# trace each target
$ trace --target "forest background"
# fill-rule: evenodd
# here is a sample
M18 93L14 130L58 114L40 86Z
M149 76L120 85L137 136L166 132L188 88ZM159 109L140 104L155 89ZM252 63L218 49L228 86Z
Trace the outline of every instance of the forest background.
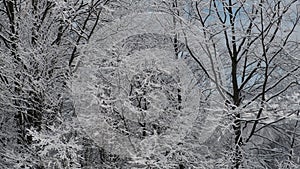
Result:
M300 137L299 118L300 96L299 90L300 42L299 22L300 16L300 2L296 0L126 0L2 0L0 6L0 168L26 168L30 169L55 168L155 168L178 169L193 168L197 169L218 168L263 168L295 169L300 167Z

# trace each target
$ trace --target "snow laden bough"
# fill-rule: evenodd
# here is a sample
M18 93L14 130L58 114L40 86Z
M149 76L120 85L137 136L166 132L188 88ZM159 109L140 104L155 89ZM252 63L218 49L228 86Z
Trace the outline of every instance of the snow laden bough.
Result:
M99 30L93 41L83 49L82 55L79 59L73 81L73 93L76 101L75 106L81 124L95 141L106 150L124 157L131 157L133 165L150 165L159 167L168 166L174 167L187 160L198 165L202 165L200 161L208 151L206 143L219 132L215 132L219 120L215 112L209 112L205 109L215 103L207 103L208 96L217 98L213 92L213 87L206 78L204 73L190 55L184 43L178 41L175 49L172 29L172 25L166 21L170 20L169 16L159 13L148 13L130 16Z

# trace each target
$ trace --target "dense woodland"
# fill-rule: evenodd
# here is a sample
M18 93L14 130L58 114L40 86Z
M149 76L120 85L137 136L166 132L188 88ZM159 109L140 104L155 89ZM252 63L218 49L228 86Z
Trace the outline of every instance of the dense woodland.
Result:
M83 168L100 169L104 168L143 169L267 169L300 169L300 0L1 0L0 8L0 169L70 169Z

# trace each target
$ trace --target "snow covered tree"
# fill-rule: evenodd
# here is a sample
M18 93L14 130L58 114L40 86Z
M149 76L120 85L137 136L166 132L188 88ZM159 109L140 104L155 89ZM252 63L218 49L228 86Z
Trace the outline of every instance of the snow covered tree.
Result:
M14 164L16 168L25 167L43 167L40 163L43 159L45 145L50 146L53 142L69 145L62 140L65 133L72 131L68 129L64 131L63 127L68 128L68 124L74 116L74 112L68 85L68 80L74 68L74 60L79 53L78 46L87 43L95 30L104 17L110 17L108 10L104 8L110 0L95 0L87 1L83 0L71 1L57 1L23 0L19 1L9 0L3 0L0 4L0 44L1 56L0 79L1 93L0 91L1 107L0 113L1 121L1 150L2 157L0 161L4 168L11 168ZM61 156L55 156L56 160L60 161ZM58 140L53 140L49 139L51 135ZM43 144L39 148L34 149L38 144ZM53 154L56 150L47 149ZM100 18L101 13L105 16Z
M294 91L299 91L299 42L297 30L300 18L298 1L271 0L263 1L239 1L231 0L223 1L213 0L205 1L193 1L191 8L177 12L181 9L170 5L173 1L165 5L165 12L172 12L178 23L181 23L181 33L186 39L186 44L191 56L215 86L219 96L223 99L223 103L218 106L224 110L223 114L230 128L232 136L232 147L226 151L232 155L230 168L240 168L244 167L257 168L273 168L276 162L281 163L286 160L295 159L288 155L277 155L279 148L283 154L290 154L288 146L298 144L300 140L295 135L297 129L299 108L292 106L283 105L281 98L287 98L295 96ZM288 105L298 105L298 98L288 103ZM200 43L200 49L191 47L196 43ZM194 36L185 36L188 31L193 32ZM294 141L281 142L292 137ZM281 136L284 132L285 139L279 141ZM194 29L188 29L196 27L200 30L195 32ZM297 159L292 162L297 164ZM205 61L202 56L207 57Z

